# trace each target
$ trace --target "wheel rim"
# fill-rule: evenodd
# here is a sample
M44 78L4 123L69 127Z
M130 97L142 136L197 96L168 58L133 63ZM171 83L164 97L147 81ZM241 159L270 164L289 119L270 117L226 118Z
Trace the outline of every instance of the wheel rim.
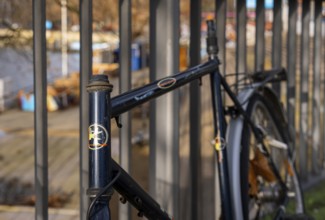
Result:
M264 218L268 219L269 217L274 215L280 202L283 197L283 192L280 185L268 164L266 157L262 154L262 150L258 147L254 136L252 132L250 132L249 143L249 153L248 157L249 161L248 179L249 183L249 196L248 211L249 219L259 219ZM268 147L268 150L271 155L275 165L279 172L282 179L286 184L289 190L289 194L293 195L294 205L297 209L292 212L301 212L299 205L302 201L297 201L297 193L300 193L299 186L297 190L297 179L294 170L289 168L293 165L288 159L287 151L273 147ZM251 121L272 138L279 141L284 142L282 137L272 117L262 101L257 101L252 108ZM299 198L302 195L298 195Z

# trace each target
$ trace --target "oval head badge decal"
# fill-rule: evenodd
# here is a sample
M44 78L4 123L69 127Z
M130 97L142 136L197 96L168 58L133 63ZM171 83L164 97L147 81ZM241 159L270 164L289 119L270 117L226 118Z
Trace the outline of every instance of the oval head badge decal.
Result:
M157 84L157 86L161 89L167 89L171 87L176 83L176 79L174 78L173 78L169 77L171 78L167 78L160 80Z

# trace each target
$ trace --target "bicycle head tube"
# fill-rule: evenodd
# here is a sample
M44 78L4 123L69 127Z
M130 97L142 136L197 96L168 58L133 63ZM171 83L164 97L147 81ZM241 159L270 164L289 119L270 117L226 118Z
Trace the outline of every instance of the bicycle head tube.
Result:
M111 180L111 136L110 125L111 103L110 95L112 90L112 85L110 84L106 75L97 75L92 77L88 86L86 87L89 94L89 123L88 132L89 136L88 138L89 142L88 146L89 150L89 187L87 193L91 199L95 198L98 193L106 186L108 185ZM94 208L95 216L109 216L109 209L106 203L109 201L112 194L112 190L107 190L99 199Z

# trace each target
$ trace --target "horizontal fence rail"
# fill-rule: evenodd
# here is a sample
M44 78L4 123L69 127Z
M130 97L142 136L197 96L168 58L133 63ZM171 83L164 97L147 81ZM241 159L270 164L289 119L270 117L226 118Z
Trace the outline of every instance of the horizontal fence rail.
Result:
M271 85L284 103L287 113L289 125L293 135L292 148L296 148L297 166L305 190L325 178L324 166L325 160L325 114L324 29L324 0L302 0L274 1L272 8L264 6L266 1L256 1L256 8L249 8L246 1L236 1L216 0L211 12L216 19L219 42L219 53L222 64L220 69L223 75L233 71L244 73L248 70L259 70L284 66L288 71L288 79L286 85ZM214 176L208 180L214 187L208 201L201 196L207 194L201 182L204 161L200 147L201 143L202 110L201 106L203 101L202 90L198 81L191 84L189 88L171 94L150 103L149 150L149 191L161 204L162 208L174 214L175 219L205 219L209 216L220 216L219 204L217 180ZM36 198L36 219L48 219L48 180L47 144L46 76L45 1L33 0L34 62L34 82L36 98L35 117L35 174ZM149 2L149 61L150 81L179 72L180 40L180 0L158 0ZM88 186L88 130L88 97L86 86L92 73L93 52L92 48L93 0L79 0L80 18L80 153L80 219L85 219L89 202L86 193ZM119 93L130 91L133 76L131 71L132 31L132 0L119 0L119 66ZM203 20L201 1L192 0L188 1L190 11L188 25L190 29L188 66L193 66L201 63L201 48ZM180 169L183 163L180 154L180 111L183 93L190 94L188 105L190 110L186 116L189 123L189 161L186 173L187 185L181 187L180 177L185 176ZM131 164L132 114L122 114L120 121L123 125L119 139L119 162L126 171L131 172ZM131 219L131 210L129 206L121 205L118 212L119 219ZM255 31L253 35L247 35L252 27ZM253 45L247 44L251 39L246 36L253 37ZM239 82L240 76L236 75L234 81Z

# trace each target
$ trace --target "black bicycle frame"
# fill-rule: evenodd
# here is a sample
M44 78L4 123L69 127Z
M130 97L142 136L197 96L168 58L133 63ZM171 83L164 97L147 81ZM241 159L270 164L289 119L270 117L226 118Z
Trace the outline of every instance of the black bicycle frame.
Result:
M232 211L230 199L230 193L227 162L226 148L220 147L225 137L225 121L224 117L221 93L221 86L227 86L219 71L219 62L217 58L217 40L215 36L215 30L212 23L207 23L210 28L207 39L209 59L206 63L196 66L185 71L156 81L137 89L125 93L111 99L110 95L112 88L106 76L94 76L91 81L88 87L90 102L90 114L89 139L89 187L88 194L92 200L101 192L103 195L95 202L93 210L89 213L90 219L110 219L109 202L112 192L110 191L104 192L111 182L113 186L123 197L122 202L128 201L139 210L139 214L145 216L149 219L162 219L160 220L172 219L167 213L160 208L159 204L138 185L111 157L111 144L110 118L114 118L118 121L118 117L123 113L128 111L137 106L180 87L192 81L197 80L206 75L210 74L215 133L216 141L216 154L218 165L222 206L222 212L224 219L232 219Z
M221 75L219 71L219 61L217 57L218 50L216 32L213 21L208 21L207 44L207 51L209 55L209 60L203 64L193 67L183 72L158 80L140 88L125 93L111 99L110 94L112 90L112 86L109 82L107 76L103 75L93 76L87 89L89 93L90 106L89 143L89 185L88 194L92 200L89 210L88 215L91 219L110 220L109 200L112 194L111 185L122 195L121 202L129 201L133 206L139 210L139 215L147 217L149 219L160 220L172 219L167 213L160 208L159 204L138 185L111 157L111 142L110 119L115 118L119 127L119 116L137 106L180 87L195 80L197 80L206 75L210 74L212 104L214 120L216 161L217 160L222 206L222 211L223 219L232 220L232 211L229 180L225 131L226 131L226 124L222 99L221 86L222 86L233 102L238 112L251 127L257 141L262 144L270 165L275 174L278 178L282 187L286 188L263 142L262 136L241 105L225 80ZM265 83L274 78L277 80L277 74L270 74L264 81Z
M124 113L137 106L157 97L167 93L197 79L199 79L205 75L215 71L218 66L218 62L214 60L211 60L203 64L196 66L185 71L156 81L142 87L122 94L112 98L112 109L111 118L115 118Z
M110 94L112 87L105 76L94 76L88 88L90 96L90 116L89 137L89 178L90 186L88 192L89 196L92 198L110 182L119 171L121 175L112 186L121 194L124 199L128 201L140 211L140 215L142 214L150 219L171 219L160 207L132 178L111 158L110 147L111 140L110 123L109 118L114 118L118 119L119 115L130 110L135 107L178 88L188 83L210 74L213 81L211 89L212 94L220 94L220 81L216 75L221 77L219 72L215 72L218 68L219 63L218 60L210 60L210 61L187 70L178 74L158 80L140 88L122 94L111 99ZM111 192L107 192L97 205L96 203L93 213L96 213L94 219L100 217L100 219L109 219L109 210L108 205L102 205L109 202ZM224 177L228 177L226 165L226 156L220 154L223 152L218 152L218 157L222 156L223 159L219 158L218 161L223 161L225 167L219 166L222 174L221 179L225 179L223 182L228 186L227 181ZM216 112L223 113L222 106L218 96L217 101L213 102L214 106L213 110L215 114L215 127L217 124L217 119L224 116L217 116ZM225 199L229 198L228 190L224 190L221 186L224 195L223 204ZM219 133L224 137L224 131ZM226 208L225 211L232 209ZM99 210L105 209L104 212ZM218 129L216 128L216 135Z

